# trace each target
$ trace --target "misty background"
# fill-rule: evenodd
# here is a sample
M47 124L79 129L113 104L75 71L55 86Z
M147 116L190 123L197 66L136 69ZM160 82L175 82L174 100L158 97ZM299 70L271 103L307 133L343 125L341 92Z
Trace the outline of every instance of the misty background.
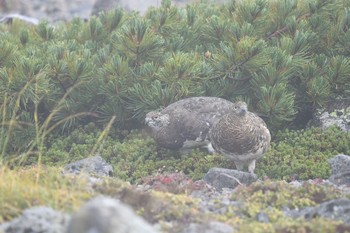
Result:
M39 19L46 19L50 22L53 22L61 20L70 20L75 17L88 18L92 15L95 15L104 10L109 10L114 7L121 7L128 10L134 10L140 12L140 14L144 14L150 6L161 6L161 0L88 0L0 0L0 16L4 16L10 14L19 14ZM198 0L172 0L172 5L183 6L189 3L197 1ZM210 0L213 2L222 2L226 0Z

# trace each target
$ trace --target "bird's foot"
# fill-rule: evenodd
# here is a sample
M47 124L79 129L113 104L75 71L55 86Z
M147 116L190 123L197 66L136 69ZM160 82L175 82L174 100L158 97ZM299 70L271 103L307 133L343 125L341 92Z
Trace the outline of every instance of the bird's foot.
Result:
M204 147L208 150L209 154L215 154L216 151L215 150L212 145L212 143L209 143Z
M254 174L255 166L255 164L256 160L252 160L248 165L248 171L252 174Z

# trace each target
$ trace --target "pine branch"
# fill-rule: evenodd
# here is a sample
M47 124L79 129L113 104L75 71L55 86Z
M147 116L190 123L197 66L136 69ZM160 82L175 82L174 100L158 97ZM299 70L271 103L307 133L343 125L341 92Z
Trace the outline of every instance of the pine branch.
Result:
M280 28L273 32L269 34L266 38L268 40L272 39L273 37L277 37L281 35L283 35L284 32L288 31L288 25L287 25L282 28ZM307 13L303 15L298 17L297 20L298 23L302 20L309 18L312 15L309 13Z

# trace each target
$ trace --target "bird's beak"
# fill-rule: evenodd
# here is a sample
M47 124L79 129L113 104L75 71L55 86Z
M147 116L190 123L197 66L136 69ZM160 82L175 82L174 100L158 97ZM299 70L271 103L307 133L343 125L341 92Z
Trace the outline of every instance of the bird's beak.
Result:
M245 106L241 108L241 114L243 115L248 111L247 106Z

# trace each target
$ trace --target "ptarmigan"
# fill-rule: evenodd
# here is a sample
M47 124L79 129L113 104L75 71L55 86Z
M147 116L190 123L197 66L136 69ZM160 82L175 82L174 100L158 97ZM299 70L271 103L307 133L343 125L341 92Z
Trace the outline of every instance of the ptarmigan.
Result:
M183 99L173 103L160 111L154 111L150 112L146 115L145 122L151 129L151 135L155 140L159 146L170 149L186 149L198 147L206 147L209 143L207 135L211 126L219 119L233 109L233 103L225 99L214 97L191 97L189 98Z
M254 173L256 159L260 158L269 148L271 137L270 133L264 121L259 117L253 113L248 111L246 102L239 101L234 104L233 111L225 115L210 128L209 135L210 143L214 150L227 156L233 160L238 170L243 170L244 164L248 162L248 170L250 173Z

